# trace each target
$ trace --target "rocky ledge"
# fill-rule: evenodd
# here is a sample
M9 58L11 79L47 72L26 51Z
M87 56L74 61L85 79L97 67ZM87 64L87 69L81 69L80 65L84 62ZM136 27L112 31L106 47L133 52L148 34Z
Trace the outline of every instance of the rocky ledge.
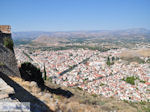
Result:
M15 93L13 88L8 85L1 77L0 80L0 101L6 99L7 97L8 99L10 94L14 94Z

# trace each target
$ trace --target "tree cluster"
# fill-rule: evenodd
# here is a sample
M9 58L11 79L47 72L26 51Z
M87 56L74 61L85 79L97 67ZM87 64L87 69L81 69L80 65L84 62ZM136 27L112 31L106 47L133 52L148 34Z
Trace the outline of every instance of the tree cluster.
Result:
M136 79L133 75L132 77L127 77L126 79L122 79L128 83L133 84L131 85L135 85L135 81L137 78Z

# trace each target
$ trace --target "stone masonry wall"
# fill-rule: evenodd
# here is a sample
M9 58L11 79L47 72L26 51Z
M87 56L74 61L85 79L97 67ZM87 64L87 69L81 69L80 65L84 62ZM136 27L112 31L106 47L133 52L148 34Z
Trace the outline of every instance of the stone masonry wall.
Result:
M1 72L7 75L11 75L20 76L20 74L19 70L17 66L17 63L15 55L13 51L5 47L4 44L3 39L7 37L8 38L12 39L11 36L10 30L10 26L0 25L0 72Z

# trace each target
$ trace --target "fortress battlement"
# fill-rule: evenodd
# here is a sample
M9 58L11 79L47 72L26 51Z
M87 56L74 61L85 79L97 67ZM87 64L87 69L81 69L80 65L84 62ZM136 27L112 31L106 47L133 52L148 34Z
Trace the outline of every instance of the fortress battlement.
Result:
M9 25L0 25L0 31L1 33L10 34L11 32L11 26Z

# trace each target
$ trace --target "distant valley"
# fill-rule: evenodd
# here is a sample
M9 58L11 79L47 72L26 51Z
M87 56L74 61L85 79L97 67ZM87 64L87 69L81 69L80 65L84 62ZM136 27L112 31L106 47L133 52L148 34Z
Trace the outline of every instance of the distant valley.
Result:
M25 32L14 32L13 31L12 36L16 45L22 44L35 43L39 44L40 43L46 45L57 45L62 44L79 43L91 43L112 42L122 41L135 42L141 41L146 42L150 41L150 30L142 28L137 28L133 29L117 30L105 30L87 31L79 31L61 32L45 32L41 31Z

